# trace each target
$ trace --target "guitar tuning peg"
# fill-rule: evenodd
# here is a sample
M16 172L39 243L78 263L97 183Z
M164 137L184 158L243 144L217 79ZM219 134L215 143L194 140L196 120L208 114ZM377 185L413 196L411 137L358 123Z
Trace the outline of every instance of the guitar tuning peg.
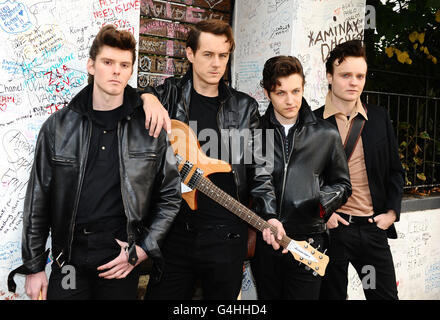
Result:
M314 243L314 239L313 238L309 238L308 241L309 244L313 244Z
M309 271L310 269L311 271L311 268L307 266L305 266L305 270Z
M326 254L327 249L325 249L323 253L324 254Z
M316 248L316 250L319 250L320 246L319 244Z
M314 275L316 277L318 274L315 270L313 273L313 277Z

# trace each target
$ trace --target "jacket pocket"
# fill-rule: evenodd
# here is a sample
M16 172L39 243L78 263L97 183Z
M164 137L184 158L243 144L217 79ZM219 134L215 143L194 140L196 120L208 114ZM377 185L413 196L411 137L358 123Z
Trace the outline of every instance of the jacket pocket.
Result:
M138 152L132 151L134 152L129 152L129 158L143 159L150 160L156 160L158 157L157 153L151 152L141 152L143 151Z
M59 156L55 156L51 158L53 164L59 166L73 166L77 164L77 160L73 158L68 158Z

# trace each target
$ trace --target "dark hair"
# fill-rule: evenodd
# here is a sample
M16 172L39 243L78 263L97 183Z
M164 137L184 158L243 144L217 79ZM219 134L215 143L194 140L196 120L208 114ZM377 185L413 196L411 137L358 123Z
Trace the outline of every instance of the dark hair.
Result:
M186 47L190 47L194 53L196 52L199 47L199 40L201 32L211 33L215 35L226 35L227 40L230 44L230 54L234 51L235 47L235 43L231 26L227 23L221 20L215 19L209 19L207 20L203 20L199 22L189 31L186 43Z
M260 82L261 87L267 90L268 93L274 90L277 85L281 85L278 79L281 77L285 77L294 74L298 74L302 77L304 86L305 82L305 77L303 72L303 68L300 62L296 57L290 56L276 56L267 60L264 65L263 72L263 78Z
M117 30L113 25L106 25L102 27L96 36L89 51L89 58L95 61L97 56L104 45L106 45L114 48L118 48L123 50L127 50L131 51L132 55L132 63L134 64L136 57L136 41L134 37L130 32L121 30ZM88 82L89 84L93 83L94 77L90 73L88 76Z
M362 40L352 40L339 44L330 52L329 56L326 61L325 66L326 64L326 73L333 75L334 67L334 62L337 61L337 65L341 63L348 57L362 57L367 61L365 45L364 47ZM331 91L331 86L329 83L329 88Z

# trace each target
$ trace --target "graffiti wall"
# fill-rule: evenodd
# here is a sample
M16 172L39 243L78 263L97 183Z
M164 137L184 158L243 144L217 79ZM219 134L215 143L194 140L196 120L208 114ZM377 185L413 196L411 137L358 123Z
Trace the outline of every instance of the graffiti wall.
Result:
M14 295L8 293L6 284L9 271L21 265L21 241L23 201L32 164L35 142L42 123L54 112L65 107L74 95L87 84L86 64L88 57L88 51L96 34L103 25L112 24L121 29L128 30L138 38L139 28L140 0L76 0L64 1L58 0L40 1L36 0L0 1L0 40L1 44L0 57L0 237L0 299L24 299L23 290L24 277L16 276L19 291ZM137 66L129 84L136 86Z
M324 104L327 91L327 83L324 63L330 51L338 44L347 40L356 39L363 39L363 35L365 12L365 0L308 0L304 1L294 0L259 0L253 1L237 0L235 4L234 21L234 29L237 45L232 68L233 83L236 88L253 96L260 104L260 113L265 110L267 103L262 89L259 84L261 79L264 62L270 57L278 55L292 55L298 58L303 65L306 82L304 96L310 105L314 109Z

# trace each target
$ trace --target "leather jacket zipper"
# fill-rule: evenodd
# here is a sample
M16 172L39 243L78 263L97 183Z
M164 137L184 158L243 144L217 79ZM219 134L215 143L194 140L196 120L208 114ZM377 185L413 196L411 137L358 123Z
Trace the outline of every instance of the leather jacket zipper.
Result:
M186 120L190 121L189 120L190 115L189 111L189 108L187 104L187 102L184 98L183 101L183 102L186 113Z
M279 216L281 217L282 210L286 183L288 165L290 161L291 155L292 155L295 143L295 139L297 130L295 129L293 136L293 139L291 149L288 156L287 161L286 160L285 150L283 145L283 152L282 150L284 163L283 183L282 191L280 201L280 207ZM282 141L283 141L283 137L281 133L277 127L276 130L280 136L281 140Z
M325 202L327 203L321 205L326 206L327 206L327 204L331 202L337 197L340 195L340 191L329 192L321 191L319 191L327 195L329 195L336 194L331 198L329 198L331 199Z
M92 122L89 118L88 120L89 126L89 133L87 141L86 149L87 151L84 155L83 167L80 173L80 180L77 191L74 209L72 218L71 223L71 229L70 227L71 232L69 242L69 248L68 261L70 261L71 257L72 250L73 236L74 234L76 217L79 204L80 197L84 178L87 165L88 156L89 152L90 144L92 133Z

